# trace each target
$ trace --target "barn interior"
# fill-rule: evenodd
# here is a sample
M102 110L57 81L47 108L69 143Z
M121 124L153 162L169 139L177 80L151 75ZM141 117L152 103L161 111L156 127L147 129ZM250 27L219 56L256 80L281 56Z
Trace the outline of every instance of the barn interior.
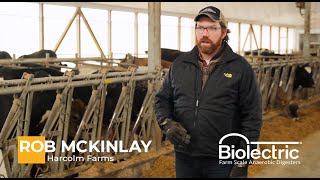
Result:
M171 64L181 54L189 51L196 45L195 26L194 18L203 7L212 6L219 8L224 14L230 34L228 43L234 52L244 57L250 64L255 73L261 91L263 122L259 142L301 142L289 148L301 150L300 159L296 160L297 164L263 164L263 159L257 159L249 168L248 177L320 177L316 169L320 167L317 161L320 157L318 141L320 130L319 116L320 103L320 2L315 2L0 2L0 21L7 25L0 28L0 166L0 176L8 178L41 177L103 177L128 178L132 177L145 178L175 178L174 148L158 126L155 114L155 96L169 70ZM107 140L111 142L123 142L124 148L129 148L133 141L152 141L149 152L88 152L62 151L46 152L43 157L53 156L70 158L70 160L51 161L44 159L39 163L29 163L35 160L26 157L26 163L21 163L18 151L18 137L41 136L55 143L58 149L66 143L85 141ZM83 157L91 156L108 157L97 160L71 159L76 156ZM259 144L261 150L271 148L271 144ZM86 148L88 144L82 144L81 148Z

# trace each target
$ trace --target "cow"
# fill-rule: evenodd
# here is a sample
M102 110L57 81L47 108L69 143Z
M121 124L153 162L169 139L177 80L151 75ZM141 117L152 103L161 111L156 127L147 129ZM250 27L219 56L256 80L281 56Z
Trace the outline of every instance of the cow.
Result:
M299 120L298 109L299 109L298 100L299 100L297 96L296 96L302 88L313 88L316 86L312 77L313 73L309 64L304 64L302 65L297 65L295 72L293 84L292 88L293 92L293 97L288 97L288 96L287 92L286 94L283 89L279 87L278 89L277 96L277 104L281 106L279 107L284 107L283 109L283 113L288 117L293 120ZM289 70L289 74L291 73L292 67L290 67Z
M294 95L292 99L290 96L289 98L287 93L282 88L278 87L277 86L276 107L282 109L284 114L288 117L293 120L297 120L299 119L298 112L299 106L297 100L295 96ZM314 81L312 77L311 67L307 64L302 64L304 65L297 65L296 68L294 77L293 82L293 94L296 94L299 89L302 88L313 88L314 86ZM245 55L250 55L250 54L254 56L260 55L264 57L263 60L265 62L270 61L269 55L270 56L286 56L282 54L276 54L274 51L266 49L255 49L257 50L249 51L245 51ZM276 68L272 67L271 70L271 82L275 80L274 78L275 70ZM278 77L281 77L284 67L280 67L280 76ZM280 59L275 57L276 58L272 58L274 62L276 62ZM292 68L290 65L288 74L290 75L291 73ZM287 82L280 82L288 84L289 79L288 77Z
M161 59L167 61L172 62L178 57L185 52L183 51L177 50L175 49L161 48ZM148 54L148 51L145 51L146 54Z
M23 58L23 59L30 58L46 58L46 54L49 54L49 57L53 58L57 58L57 56L55 52L51 50L48 50L42 49L40 50L35 52L31 54L25 55L23 55L19 57L20 59Z
M181 51L172 49L162 48L161 49L161 66L164 68L169 68L174 60L183 53L185 52ZM120 66L124 67L128 67L131 65L129 64L134 64L138 66L147 66L148 64L148 59L146 58L138 58L134 56L129 53L127 53L125 58L120 62ZM149 51L145 51L146 55L148 52Z
M0 51L0 60L11 60L12 58L8 52L4 51ZM4 65L0 64L0 68L4 67L2 66ZM4 80L1 78L0 76L0 80Z
M314 88L315 83L314 82L313 77L312 79L313 73L309 64L302 64L304 65L299 65L296 69L294 82L293 86L293 90L295 90L299 88L299 87L306 88Z
M122 83L112 83L107 85L107 87L105 95L105 100L103 116L103 131L106 131L106 129L110 123L115 109L121 93L122 89ZM134 122L137 118L145 97L147 90L148 84L147 86L147 81L136 81L135 89L134 93L132 110L131 113L131 123L135 123ZM74 89L73 99L75 100L78 107L77 108L81 108L84 113L83 108L84 106L85 108L88 104L91 96L92 88L91 86L86 86L82 87L79 87ZM72 121L73 125L70 126L74 127L78 127L83 116L83 114L79 117L78 118L74 117ZM115 70L111 70L108 72L118 72ZM75 106L75 109L73 109L75 112L76 108ZM78 124L76 125L73 124Z
M22 59L35 58L46 58L48 53L50 59L51 58L57 58L57 55L54 51L50 50L42 49L40 50L35 52L31 54L25 55L20 56L18 59ZM21 65L27 67L45 67L45 65L34 63L25 63ZM60 63L62 62L58 63L54 63L50 62L50 64L56 64L62 66L67 66ZM51 68L59 70L61 70L61 68L57 67L51 67Z
M8 52L4 51L0 51L0 59L12 59L12 58Z
M51 110L56 99L56 94L57 94L55 90L49 90L45 91L38 91L34 92L32 102L32 108L30 120L29 131L28 136L39 136L42 132L46 122L43 118L48 110ZM0 72L2 72L3 77L5 80L16 79L20 79L24 72L28 73L33 74L35 79L36 78L54 76L62 76L63 73L54 69L48 68L44 68L36 67L38 68L21 69L1 68ZM7 95L0 95L0 131L3 131L3 126L13 103L14 98L12 94ZM84 110L75 108L73 107L77 107L73 101L71 120L78 117L82 115ZM42 165L33 166L29 175L31 177L35 177L37 173L37 169ZM9 146L8 155L9 161L13 161L12 151ZM71 126L68 132L68 140L74 138L69 136L73 132L71 128L76 128ZM39 169L44 169L43 167ZM7 120L10 121L10 119Z
M39 135L42 129L40 128L38 124L41 120L42 116L44 115L47 110L51 109L52 106L55 100L55 96L56 92L53 90L49 91L39 91L34 93L33 98L32 105L32 109L29 135ZM42 77L55 76L62 76L63 73L54 69L46 68L40 68L20 69L4 68L0 68L0 76L5 80L17 79L21 79L24 73L34 74L34 78ZM0 128L1 130L12 105L13 99L13 95L0 95Z
M263 48L258 48L260 49L257 49L249 51L244 51L244 55L249 55L258 56L260 53L260 56L272 56L276 55L274 51L272 50L267 49Z

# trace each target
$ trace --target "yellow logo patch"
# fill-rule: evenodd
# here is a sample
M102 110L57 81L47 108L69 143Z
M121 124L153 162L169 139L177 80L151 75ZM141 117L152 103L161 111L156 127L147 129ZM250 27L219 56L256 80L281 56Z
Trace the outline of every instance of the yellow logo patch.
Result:
M34 164L45 164L45 146L44 148L45 137L43 136L18 136L18 164L29 164L27 163Z
M228 73L224 73L224 76L228 78L232 78L232 74Z

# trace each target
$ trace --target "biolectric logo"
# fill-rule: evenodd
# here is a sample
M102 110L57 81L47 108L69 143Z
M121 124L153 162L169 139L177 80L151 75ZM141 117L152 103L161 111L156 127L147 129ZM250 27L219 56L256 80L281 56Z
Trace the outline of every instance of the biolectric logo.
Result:
M294 159L294 160L299 158L299 150L294 148L290 149L289 150L289 145L300 144L302 144L302 142L254 142L256 141L249 142L249 141L244 135L237 133L231 133L222 137L219 142L219 159L236 159L240 160L249 159L258 159L261 157L266 160L271 159L286 160L290 159ZM240 137L244 139L247 145L245 150L243 149L235 149L235 145L226 145L222 144L224 139L225 139L232 136L236 136ZM267 149L267 148L262 150L256 149L250 150L250 144L272 144L271 149ZM277 147L275 146L280 144L284 144L285 148L284 149L280 149L276 148Z

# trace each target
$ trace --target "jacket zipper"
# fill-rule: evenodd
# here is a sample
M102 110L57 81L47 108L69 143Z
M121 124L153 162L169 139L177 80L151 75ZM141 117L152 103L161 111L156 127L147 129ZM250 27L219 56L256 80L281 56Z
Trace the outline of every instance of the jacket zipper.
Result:
M197 86L198 80L198 71L197 69L196 84L195 82L196 86L196 98L197 96L196 101L195 107L196 105L195 115L194 122L194 126L195 128L195 123L198 118L199 105L202 93L207 85L209 78L215 71L217 67L217 65L215 65L214 69L212 71L208 76L208 78L205 84L204 83L204 87L202 89L202 84L201 82L200 85L200 92L198 92L198 88L199 86ZM202 82L202 78L201 81Z
M196 78L195 87L196 101L196 107L193 120L193 124L194 128L196 124L195 125L197 117L198 113L199 98L198 87L198 83L197 85L198 81L198 75L199 77L198 72L198 68L196 71Z
M197 96L196 105L195 115L194 124L194 128L195 126L195 122L198 117L199 103L198 97Z

